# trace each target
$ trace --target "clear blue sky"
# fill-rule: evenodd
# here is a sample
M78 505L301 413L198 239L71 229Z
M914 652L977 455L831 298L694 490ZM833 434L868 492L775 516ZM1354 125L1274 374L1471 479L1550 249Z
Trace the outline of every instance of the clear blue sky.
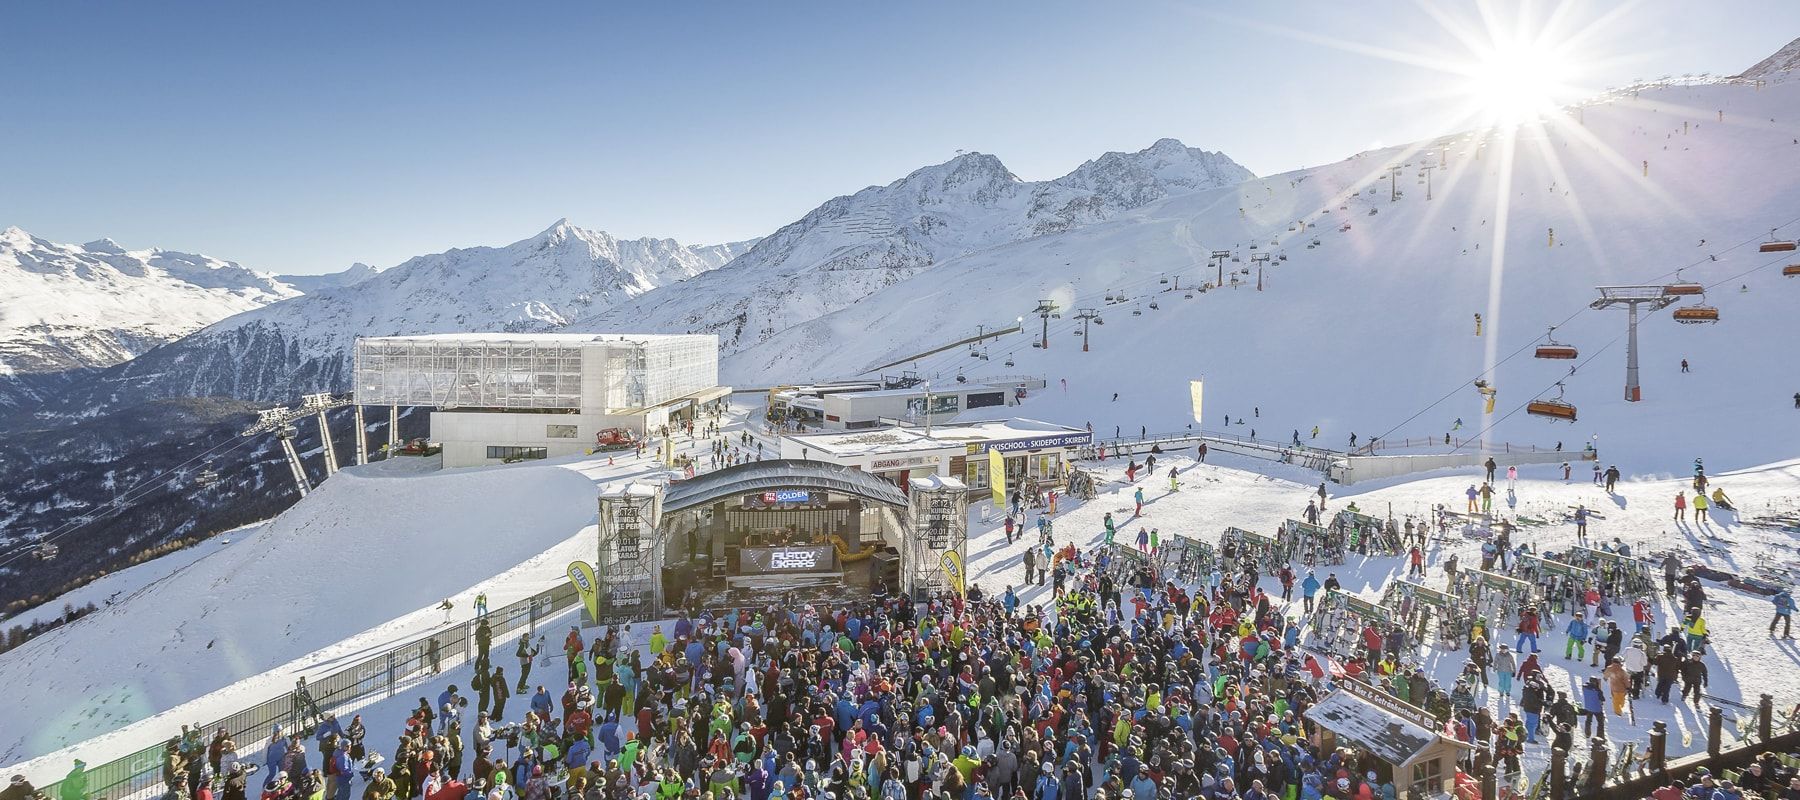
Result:
M967 148L996 154L1024 179L1054 178L1105 150L1137 150L1164 135L1228 154L1263 175L1440 133L1436 103L1448 76L1357 50L1456 51L1457 45L1420 3L1475 18L1474 4L1377 0L1285 3L905 2L428 3L11 3L0 58L5 120L0 123L0 221L61 242L111 237L128 246L196 250L274 272L329 272L357 260L385 267L420 253L524 239L560 217L617 234L712 242L764 235L833 196L891 180ZM1623 57L1581 78L1595 88L1668 74L1739 72L1800 34L1800 2L1773 0L1723 3L1644 0L1618 16L1596 39L1595 51ZM1620 4L1594 1L1577 6L1588 16Z

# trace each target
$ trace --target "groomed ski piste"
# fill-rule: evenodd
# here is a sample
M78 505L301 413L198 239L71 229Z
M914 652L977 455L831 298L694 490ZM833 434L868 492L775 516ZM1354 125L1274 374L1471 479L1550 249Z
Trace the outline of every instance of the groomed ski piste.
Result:
M296 677L320 674L446 625L437 603L449 595L454 626L471 622L473 595L485 591L494 609L564 582L567 563L591 555L595 488L614 481L664 479L668 471L652 460L630 456L431 472L406 459L346 470L288 512L206 557L184 564L99 612L34 640L0 665L2 685L21 687L5 725L8 760L29 759L9 768L42 785L60 778L75 757L94 765L157 744L185 724L204 723L292 689ZM1119 458L1081 464L1102 479L1100 494L1087 503L1064 497L1052 522L1057 542L1092 552L1104 541L1103 517L1111 512L1127 545L1141 526L1217 544L1227 525L1268 533L1301 513L1317 490L1316 472L1214 455L1200 465L1191 449L1160 454L1156 474L1128 484ZM1512 494L1496 496L1496 512L1542 519L1582 504L1605 515L1590 523L1590 542L1620 540L1640 553L1675 548L1690 562L1738 573L1765 559L1796 566L1800 534L1747 525L1729 512L1716 512L1710 523L1673 523L1671 499L1688 479L1626 478L1610 496L1580 471L1568 482L1554 466L1525 468ZM1708 583L1710 694L1736 719L1766 691L1782 710L1800 701L1790 673L1800 662L1796 641L1769 637L1770 599ZM1436 503L1460 511L1465 489L1482 477L1475 472L1329 489L1328 514L1354 503L1367 514L1424 517ZM1050 587L1025 586L1021 558L1029 536L1007 545L999 512L983 501L970 508L969 579L993 594L1013 586L1024 604L1048 604ZM1800 459L1713 475L1746 516L1792 513L1800 507ZM1613 743L1641 740L1654 720L1669 722L1671 755L1705 748L1704 709L1647 697L1635 703L1635 722L1609 721ZM451 683L468 691L470 666L461 665L357 711L377 737L398 729L423 696L435 696ZM1349 556L1343 565L1317 567L1320 579L1334 573L1347 591L1371 600L1406 573L1405 558ZM1456 526L1428 548L1426 586L1443 586L1443 562L1455 553L1464 565L1478 565L1482 539L1464 537ZM1542 662L1554 685L1579 696L1579 681L1599 670L1561 658L1562 633L1554 629L1541 636ZM1573 523L1518 527L1513 542L1553 551L1574 542ZM1439 685L1449 687L1468 654L1424 645L1415 654ZM542 662L532 681L560 689L561 664ZM574 616L547 619L538 632L558 640ZM1658 634L1679 610L1656 595ZM1501 713L1511 708L1497 691L1484 691L1476 700ZM494 642L495 662L510 664L513 635ZM1147 496L1143 517L1132 517L1132 492L1141 487ZM740 405L725 435L741 432L743 415L761 410ZM1532 770L1546 756L1540 744L1525 753ZM1180 492L1169 492L1167 467L1179 470ZM645 646L648 624L636 626L630 643ZM1279 581L1265 576L1261 587L1279 598ZM246 758L264 743L239 742ZM1300 615L1298 590L1288 614Z
M1177 429L1188 420L1188 380L1206 379L1206 429L1233 418L1229 432L1279 443L1319 425L1321 446L1344 450L1349 437L1440 438L1461 418L1460 440L1490 426L1488 441L1579 447L1593 438L1621 468L1642 473L1702 456L1717 468L1745 467L1792 457L1800 434L1793 342L1800 340L1800 280L1781 276L1794 253L1759 253L1774 226L1780 239L1800 239L1800 80L1790 71L1757 88L1747 83L1649 86L1601 97L1538 128L1522 127L1509 155L1502 132L1452 136L1366 152L1340 162L1171 197L1108 221L970 253L724 359L723 381L752 387L844 377L970 336L1022 323L1024 331L896 365L940 384L1027 375L1050 381L1023 415L1077 426L1091 422L1096 434ZM1670 283L1679 277L1709 287L1703 301L1721 311L1718 324L1676 324L1665 311L1645 314L1639 328L1643 401L1624 401L1626 313L1588 308L1601 285ZM1580 413L1576 425L1550 425L1521 410L1530 399L1556 397L1558 380ZM1579 347L1576 360L1544 361L1531 356L1551 325L1556 339ZM1496 414L1485 415L1472 382L1481 377L1498 388ZM1046 298L1059 304L1061 318L1048 320L1048 349L1039 349L1046 325L1031 311ZM1077 312L1085 307L1100 313L1084 353ZM1227 289L1190 291L1223 275ZM1234 255L1216 270L1213 250ZM1402 167L1391 186L1387 167Z

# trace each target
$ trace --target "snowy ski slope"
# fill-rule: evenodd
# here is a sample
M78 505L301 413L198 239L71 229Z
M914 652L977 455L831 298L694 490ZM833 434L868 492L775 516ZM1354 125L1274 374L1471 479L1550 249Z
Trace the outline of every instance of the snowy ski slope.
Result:
M986 362L960 349L905 365L939 380L1008 374L1043 375L1053 386L1017 413L1077 424L1091 420L1097 431L1176 428L1189 421L1187 380L1207 379L1207 427L1244 417L1231 431L1284 440L1319 424L1322 445L1342 449L1349 435L1442 436L1461 417L1463 438L1491 422L1496 440L1576 447L1596 435L1603 456L1630 473L1678 469L1697 455L1721 469L1791 457L1800 432L1793 342L1800 341L1800 281L1779 275L1794 253L1759 254L1756 245L1777 225L1786 239L1800 237L1800 80L1755 89L1747 85L1668 86L1599 101L1546 130L1521 132L1509 173L1502 143L1462 137L1367 153L1339 163L1174 197L1103 223L970 254L728 358L725 379L742 386L846 375L1024 316L1029 334L1040 329L1030 310L1049 297L1065 310L1051 325L1048 353L1031 347L1036 335L1012 335L990 345ZM1666 282L1685 265L1684 278L1712 285L1706 297L1723 315L1717 325L1677 325L1664 310L1641 324L1643 403L1623 402L1625 312L1587 310L1597 284ZM1216 279L1207 257L1216 249L1235 253L1230 269L1250 268L1252 253L1274 253L1260 293L1254 268L1239 288L1194 295L1157 291ZM1563 379L1581 420L1573 426L1528 418L1519 408ZM1550 326L1582 352L1575 362L1535 360L1525 351ZM1484 419L1471 382L1497 361L1498 413ZM1092 353L1080 352L1073 309L1099 309L1105 324L1091 328ZM1385 168L1402 164L1393 202ZM1103 296L1117 289L1131 300L1107 305ZM1494 236L1505 206L1508 235ZM1483 336L1474 336L1475 314L1484 316ZM1429 190L1421 168L1435 164Z

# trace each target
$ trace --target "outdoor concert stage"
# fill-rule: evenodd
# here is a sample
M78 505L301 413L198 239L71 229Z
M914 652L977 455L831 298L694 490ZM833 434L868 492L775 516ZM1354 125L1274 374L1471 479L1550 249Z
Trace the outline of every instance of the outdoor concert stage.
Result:
M783 459L740 465L667 485L630 484L606 486L600 494L600 536L596 565L602 616L649 619L670 611L759 607L778 602L842 602L865 598L934 591L944 587L943 552L961 551L966 535L966 489L957 480L932 476L912 483L906 490L861 470L823 462Z

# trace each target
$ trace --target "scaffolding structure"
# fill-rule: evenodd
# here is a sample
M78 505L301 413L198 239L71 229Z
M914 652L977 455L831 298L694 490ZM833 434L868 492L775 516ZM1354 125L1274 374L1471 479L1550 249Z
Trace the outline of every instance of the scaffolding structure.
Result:
M966 484L955 478L928 475L911 482L908 496L912 543L905 550L900 579L902 590L916 599L949 589L949 570L945 563L946 553L957 553L958 568L966 569L968 510L969 497ZM965 574L964 586L970 582Z
M666 543L659 537L657 523L661 516L662 489L654 485L628 482L604 487L598 497L598 530L594 565L598 599L598 622L625 621L657 618L665 606L661 577Z

